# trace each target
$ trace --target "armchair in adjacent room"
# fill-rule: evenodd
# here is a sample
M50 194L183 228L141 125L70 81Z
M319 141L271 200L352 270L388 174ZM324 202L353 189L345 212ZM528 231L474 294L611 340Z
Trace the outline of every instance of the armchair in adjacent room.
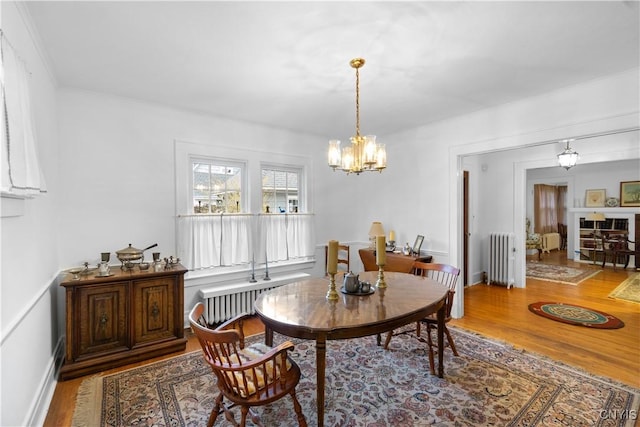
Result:
M525 242L527 250L532 249L536 249L538 252L538 259L541 260L542 248L542 236L538 233L530 233L530 221L527 217L526 224L526 242Z

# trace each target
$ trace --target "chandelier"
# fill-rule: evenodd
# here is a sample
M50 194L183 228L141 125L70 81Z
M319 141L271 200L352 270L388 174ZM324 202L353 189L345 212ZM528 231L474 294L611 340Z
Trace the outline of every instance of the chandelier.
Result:
M377 171L381 172L386 166L386 152L385 145L376 143L376 135L360 136L360 129L359 81L359 69L365 64L365 60L361 58L355 58L350 61L350 66L356 70L356 134L350 138L351 145L341 149L340 144L341 140L330 140L328 152L328 164L333 170L340 169L348 174L353 173L357 175L364 171Z
M570 148L569 143L574 139L569 139L560 142L566 142L566 149L561 153L557 155L558 159L559 165L567 170L576 165L579 156L577 152Z

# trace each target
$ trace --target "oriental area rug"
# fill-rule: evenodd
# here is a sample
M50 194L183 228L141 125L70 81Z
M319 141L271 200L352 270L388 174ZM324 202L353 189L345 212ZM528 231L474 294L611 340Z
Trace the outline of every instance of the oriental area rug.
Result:
M326 400L325 423L329 426L505 426L544 426L557 425L580 426L631 426L639 408L640 390L608 379L597 377L568 366L450 326L460 357L453 356L449 348L445 349L445 377L441 379L430 374L424 333L420 340L408 326L396 332L387 351L377 345L375 337L327 342ZM95 376L85 380L79 390L73 426L205 426L217 391L214 378L199 350L141 367L105 376ZM317 426L315 356L314 341L295 340L295 349L291 355L301 367L302 374L297 393L309 426ZM292 400L287 396L278 401L255 410L265 426L296 426ZM219 416L215 426L231 426L224 416ZM281 342L285 338L275 333L274 342ZM235 408L236 422L240 419L239 408ZM262 340L263 335L251 337Z
M640 303L640 273L635 273L630 276L611 292L608 296L610 298L621 299L629 301L636 302Z
M576 285L583 281L600 273L601 269L585 268L580 268L557 265L544 264L536 261L527 261L526 266L526 276L530 278L546 281L558 282L565 284Z
M537 302L528 305L529 310L535 314L559 322L599 329L618 329L624 327L624 322L612 315L596 310L569 304L549 302Z

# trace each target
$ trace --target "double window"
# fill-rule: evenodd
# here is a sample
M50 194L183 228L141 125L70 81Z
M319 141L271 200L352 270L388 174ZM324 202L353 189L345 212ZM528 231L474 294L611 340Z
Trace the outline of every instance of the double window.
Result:
M289 163L265 162L260 159L225 158L205 155L207 150L193 150L194 146L190 144L183 146L178 142L176 146L176 167L178 191L178 215L177 225L178 253L184 265L192 271L216 267L247 266L254 262L258 265L267 261L269 265L309 259L314 256L315 248L313 215L305 211L305 164L293 165ZM181 160L186 162L189 167L177 164Z

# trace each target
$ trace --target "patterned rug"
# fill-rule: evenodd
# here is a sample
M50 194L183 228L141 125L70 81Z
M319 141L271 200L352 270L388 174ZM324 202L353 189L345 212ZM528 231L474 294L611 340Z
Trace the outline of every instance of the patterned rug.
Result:
M531 312L540 316L556 321L573 325L577 325L599 329L618 329L624 327L624 322L612 315L599 311L569 304L546 302L537 302L529 305L528 307Z
M527 261L526 266L526 276L532 278L540 280L557 282L565 284L576 285L583 281L600 273L601 269L581 268L572 267L557 265L544 264L536 261Z
M405 327L402 334L394 336L388 351L376 345L375 337L327 342L327 381L325 423L331 426L515 426L543 426L556 425L579 426L632 426L634 421L625 421L639 412L640 390L606 379L592 376L576 369L455 328L450 328L461 357L454 357L448 347L445 352L445 379L430 375L425 344L415 337L415 330ZM107 376L95 376L85 380L80 388L72 426L205 426L213 404L215 381L199 350L164 361ZM315 351L314 341L296 341L294 356L304 375L296 389L309 426L316 426ZM270 405L255 409L265 426L296 426L291 398L286 397ZM229 422L221 416L215 426L230 426ZM284 338L275 333L274 341L279 342ZM236 420L240 419L237 407Z
M607 297L611 298L627 300L633 302L640 302L640 273L636 273L630 276L611 292Z

